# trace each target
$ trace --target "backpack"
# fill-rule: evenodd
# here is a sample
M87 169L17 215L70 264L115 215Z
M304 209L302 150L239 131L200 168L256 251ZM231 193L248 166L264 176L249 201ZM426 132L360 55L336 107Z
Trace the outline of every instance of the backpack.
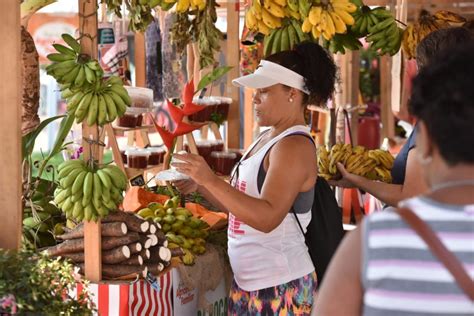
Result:
M296 213L292 207L292 211L301 230L305 237L305 242L308 248L309 253L315 268L319 287L323 279L326 270L332 257L344 235L341 211L339 207L333 191L325 179L319 176L316 181L314 193L314 199L311 211L312 217L305 234Z

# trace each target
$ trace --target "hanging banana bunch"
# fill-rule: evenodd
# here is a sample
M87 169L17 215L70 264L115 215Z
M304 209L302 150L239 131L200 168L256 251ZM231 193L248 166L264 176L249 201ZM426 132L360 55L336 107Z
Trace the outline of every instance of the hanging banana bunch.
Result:
M348 27L355 23L354 17L351 14L357 10L357 6L348 0L329 0L327 4L321 3L314 4L310 9L307 15L303 15L304 19L302 27L303 31L307 33L311 33L314 39L318 39L322 35L323 38L328 41L336 34L343 34L347 32Z
M302 31L300 23L292 19L284 26L280 28L272 30L269 35L264 37L264 55L265 57L278 52L293 49L295 45L299 43L304 41L309 40L309 36Z
M46 56L53 63L46 67L47 74L53 76L66 92L64 93L70 93L70 91L79 89L85 86L95 84L98 80L102 78L103 72L97 60L91 59L89 55L81 53L81 48L80 43L69 34L62 34L61 36L68 46L65 46L61 44L53 44L53 46L57 52Z
M89 55L82 53L80 43L68 34L62 34L62 37L68 46L57 44L53 44L57 52L47 56L53 63L46 68L48 74L54 77L60 85L62 98L66 100L68 113L72 113L75 117L77 123L86 121L89 126L96 124L101 125L111 122L125 113L126 107L131 105L131 100L120 78L116 76L112 76L105 80L103 78L103 71L97 60L91 59Z
M416 58L416 48L420 41L430 33L439 29L460 25L466 22L465 18L455 13L444 10L439 11L432 15L427 10L421 10L417 21L413 24L409 24L402 34L402 49L409 59Z
M84 161L79 159L77 160L69 160L64 162L58 166L59 177L58 179L60 184L54 193L54 201L59 208L65 213L68 219L73 219L77 221L96 221L100 218L106 217L110 211L116 211L118 204L123 200L123 192L127 185L127 180L126 176L117 166L111 165L100 166L94 165L89 165Z

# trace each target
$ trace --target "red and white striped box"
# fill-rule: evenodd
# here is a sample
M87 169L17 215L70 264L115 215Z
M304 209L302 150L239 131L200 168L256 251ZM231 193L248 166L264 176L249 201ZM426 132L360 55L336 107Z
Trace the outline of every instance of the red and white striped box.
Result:
M172 295L172 273L170 271L157 278L160 289L159 291L155 290L147 281L141 280L131 283L109 283L89 284L89 288L92 295L93 301L98 311L96 315L105 316L173 316ZM82 285L78 285L70 296L77 298L82 291Z

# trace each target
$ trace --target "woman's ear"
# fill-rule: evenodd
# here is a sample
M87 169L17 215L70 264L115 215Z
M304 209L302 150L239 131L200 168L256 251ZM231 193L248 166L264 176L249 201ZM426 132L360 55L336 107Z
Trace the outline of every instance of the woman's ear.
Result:
M291 102L299 102L299 100L301 97L301 93L298 89L294 88L290 88L288 94L290 103Z
M422 121L418 121L417 126L416 124L417 131L416 146L418 154L420 159L427 159L433 155L433 149L434 151L433 143L429 134L428 131L426 124Z

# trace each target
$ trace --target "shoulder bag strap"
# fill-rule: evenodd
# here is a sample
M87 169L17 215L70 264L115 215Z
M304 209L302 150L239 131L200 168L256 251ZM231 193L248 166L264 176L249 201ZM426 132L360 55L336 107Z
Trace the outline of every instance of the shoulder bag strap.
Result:
M436 235L432 229L410 209L406 208L399 209L396 209L396 213L421 237L428 246L433 255L439 259L450 273L452 274L458 285L473 302L474 300L474 283L460 262L451 251L449 251Z

